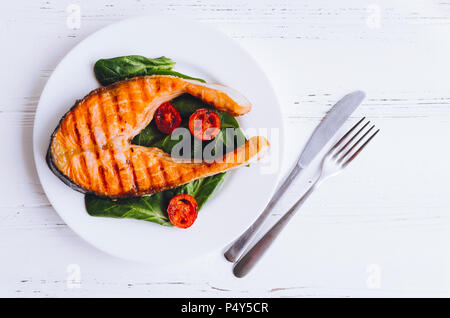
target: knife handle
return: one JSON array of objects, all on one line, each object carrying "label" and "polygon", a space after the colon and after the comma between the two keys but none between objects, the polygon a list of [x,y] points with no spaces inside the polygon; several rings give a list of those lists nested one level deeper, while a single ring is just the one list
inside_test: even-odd
[{"label": "knife handle", "polygon": [[297,176],[302,169],[302,167],[297,163],[273,196],[261,214],[247,230],[236,240],[232,244],[224,254],[226,259],[231,262],[235,262],[252,237],[253,237],[269,215],[271,211],[276,204],[285,192],[292,182]]},{"label": "knife handle", "polygon": [[234,275],[239,278],[245,276],[254,266],[258,261],[264,254],[290,220],[295,213],[303,204],[306,200],[317,187],[319,179],[308,189],[308,190],[280,219],[256,244],[252,246],[250,250],[243,255],[236,263],[233,269]]}]

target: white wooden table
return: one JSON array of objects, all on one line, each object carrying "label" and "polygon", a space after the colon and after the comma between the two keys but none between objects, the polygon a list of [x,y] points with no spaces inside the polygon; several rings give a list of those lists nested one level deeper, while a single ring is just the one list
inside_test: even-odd
[{"label": "white wooden table", "polygon": [[[2,138],[0,166],[0,296],[25,297],[63,297],[104,296],[147,297],[176,296],[180,297],[381,296],[450,296],[450,80],[450,3],[443,1],[345,1],[235,0],[141,0],[57,1],[0,1],[0,68],[1,72],[0,131]],[[42,89],[55,66],[70,49],[91,33],[115,21],[150,13],[185,16],[217,27],[243,45],[258,61],[271,79],[283,109],[288,147],[283,172],[291,164],[314,128],[332,104],[345,93],[355,89],[364,89],[368,96],[352,119],[366,114],[382,129],[381,134],[345,174],[328,182],[312,196],[255,270],[244,279],[233,278],[230,266],[217,251],[191,262],[158,269],[114,258],[90,246],[68,228],[50,205],[39,183],[32,158],[32,133],[34,114]],[[301,185],[290,190],[273,220],[300,194]],[[80,285],[70,283],[78,273],[81,279]],[[81,18],[77,26],[77,9]]]}]

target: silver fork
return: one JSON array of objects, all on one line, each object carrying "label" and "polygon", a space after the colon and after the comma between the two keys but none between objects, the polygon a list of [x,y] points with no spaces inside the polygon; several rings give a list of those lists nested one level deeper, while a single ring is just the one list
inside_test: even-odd
[{"label": "silver fork", "polygon": [[[324,180],[341,172],[347,167],[375,136],[379,132],[379,128],[367,138],[370,132],[374,130],[375,124],[368,129],[366,129],[370,122],[363,124],[356,133],[352,134],[354,130],[358,128],[365,119],[365,116],[349,130],[328,152],[324,157],[321,164],[321,172],[318,178],[307,191],[283,216],[262,238],[237,261],[234,267],[233,272],[236,277],[243,277],[248,273],[262,256],[271,244],[290,220],[296,211],[306,200],[311,194]],[[362,132],[363,134],[358,140],[354,141]],[[355,148],[360,144],[359,148]]]}]

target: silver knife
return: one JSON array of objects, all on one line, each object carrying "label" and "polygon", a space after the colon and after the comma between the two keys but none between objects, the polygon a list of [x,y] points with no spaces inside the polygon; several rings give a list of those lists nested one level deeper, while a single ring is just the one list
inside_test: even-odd
[{"label": "silver knife", "polygon": [[264,210],[256,220],[228,249],[224,254],[225,258],[231,262],[235,262],[236,260],[250,240],[260,227],[268,216],[275,205],[302,169],[306,168],[316,156],[333,137],[344,123],[360,104],[365,97],[365,93],[361,91],[356,91],[346,95],[335,104],[314,131],[302,152],[294,167],[273,196]]}]

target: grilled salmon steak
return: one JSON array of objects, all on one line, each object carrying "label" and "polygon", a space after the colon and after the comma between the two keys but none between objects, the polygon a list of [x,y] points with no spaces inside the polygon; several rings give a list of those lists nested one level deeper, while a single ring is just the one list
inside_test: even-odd
[{"label": "grilled salmon steak", "polygon": [[163,103],[185,93],[189,93],[212,105],[217,109],[225,111],[235,116],[244,114],[251,110],[251,105],[242,95],[227,87],[169,76],[143,76],[126,80],[96,89],[81,100],[77,101],[73,108],[65,114],[52,135],[47,157],[47,162],[52,171],[69,186],[83,193],[91,193],[101,196],[117,198],[146,195],[180,186],[196,179],[226,171],[260,158],[270,146],[265,137],[252,137],[243,145],[224,155],[223,160],[197,163],[173,157],[158,148],[133,145],[129,141],[150,123],[157,108]]}]

